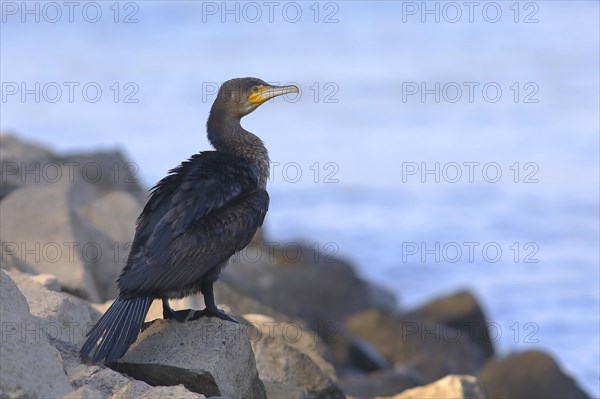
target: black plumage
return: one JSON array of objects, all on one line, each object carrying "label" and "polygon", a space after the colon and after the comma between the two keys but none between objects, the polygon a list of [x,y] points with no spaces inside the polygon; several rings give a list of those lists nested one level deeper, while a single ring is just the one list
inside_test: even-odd
[{"label": "black plumage", "polygon": [[263,222],[268,209],[269,197],[266,189],[269,167],[268,152],[259,138],[241,127],[240,119],[269,99],[279,95],[298,91],[297,86],[271,86],[255,77],[229,80],[223,84],[211,109],[207,125],[208,138],[216,151],[206,151],[195,155],[173,170],[152,189],[150,198],[138,219],[134,241],[125,267],[118,280],[119,296],[90,332],[81,350],[81,356],[96,362],[104,360],[110,362],[122,357],[137,337],[153,299],[162,299],[164,317],[183,321],[190,311],[172,311],[167,299],[180,298],[202,292],[207,308],[196,312],[190,320],[203,316],[210,316],[235,321],[216,307],[212,287],[229,258],[247,245]]}]

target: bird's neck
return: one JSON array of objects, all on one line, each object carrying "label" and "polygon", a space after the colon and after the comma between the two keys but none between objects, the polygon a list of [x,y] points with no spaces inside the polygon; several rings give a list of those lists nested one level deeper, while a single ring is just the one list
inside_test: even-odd
[{"label": "bird's neck", "polygon": [[240,157],[253,164],[258,168],[259,174],[259,183],[264,189],[269,176],[269,159],[268,152],[261,139],[243,128],[240,123],[241,116],[229,115],[213,107],[211,110],[207,125],[208,138],[215,150]]}]

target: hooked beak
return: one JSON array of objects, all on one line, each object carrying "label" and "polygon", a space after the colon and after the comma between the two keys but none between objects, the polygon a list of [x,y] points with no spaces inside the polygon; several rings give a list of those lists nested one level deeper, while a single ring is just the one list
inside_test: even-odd
[{"label": "hooked beak", "polygon": [[280,86],[267,86],[263,85],[258,87],[258,92],[253,92],[248,98],[249,102],[253,104],[261,104],[267,101],[272,98],[290,93],[299,93],[299,89],[296,85]]}]

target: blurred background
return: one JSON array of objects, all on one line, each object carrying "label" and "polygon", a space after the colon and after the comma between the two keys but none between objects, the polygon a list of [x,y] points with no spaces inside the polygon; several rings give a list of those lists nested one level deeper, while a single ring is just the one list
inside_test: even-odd
[{"label": "blurred background", "polygon": [[[600,396],[599,302],[599,3],[584,1],[556,1],[477,3],[472,9],[460,3],[420,2],[302,2],[244,3],[155,1],[82,3],[72,9],[39,3],[3,2],[1,46],[2,113],[1,128],[49,146],[59,152],[120,149],[139,167],[135,174],[148,188],[189,155],[210,148],[205,135],[205,122],[219,83],[234,77],[254,76],[276,84],[298,84],[302,94],[276,99],[243,120],[244,127],[264,139],[273,162],[270,185],[271,207],[264,226],[267,239],[283,244],[299,241],[351,261],[361,275],[394,291],[402,308],[414,307],[439,294],[466,288],[478,295],[489,318],[502,332],[495,345],[501,353],[528,347],[546,350],[594,396]],[[28,14],[21,4],[28,4],[34,12]]]}]

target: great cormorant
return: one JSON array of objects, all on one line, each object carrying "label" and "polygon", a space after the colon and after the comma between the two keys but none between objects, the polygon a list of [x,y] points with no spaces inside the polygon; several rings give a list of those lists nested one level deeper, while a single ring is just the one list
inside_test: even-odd
[{"label": "great cormorant", "polygon": [[189,311],[175,311],[169,307],[168,299],[181,298],[201,292],[206,306],[204,310],[195,312],[189,319],[195,319],[201,316],[212,316],[231,321],[236,321],[216,307],[213,292],[213,284],[230,257],[247,245],[263,222],[269,203],[269,198],[266,188],[269,172],[268,153],[261,139],[241,127],[240,119],[271,98],[288,93],[298,93],[297,86],[274,86],[255,78],[238,78],[223,83],[211,109],[207,124],[208,139],[216,151],[200,152],[174,169],[151,190],[151,195],[138,220],[134,239],[126,265],[118,280],[119,296],[88,334],[80,353],[82,358],[110,362],[122,357],[136,339],[153,299],[162,299],[164,317],[184,321]]}]

